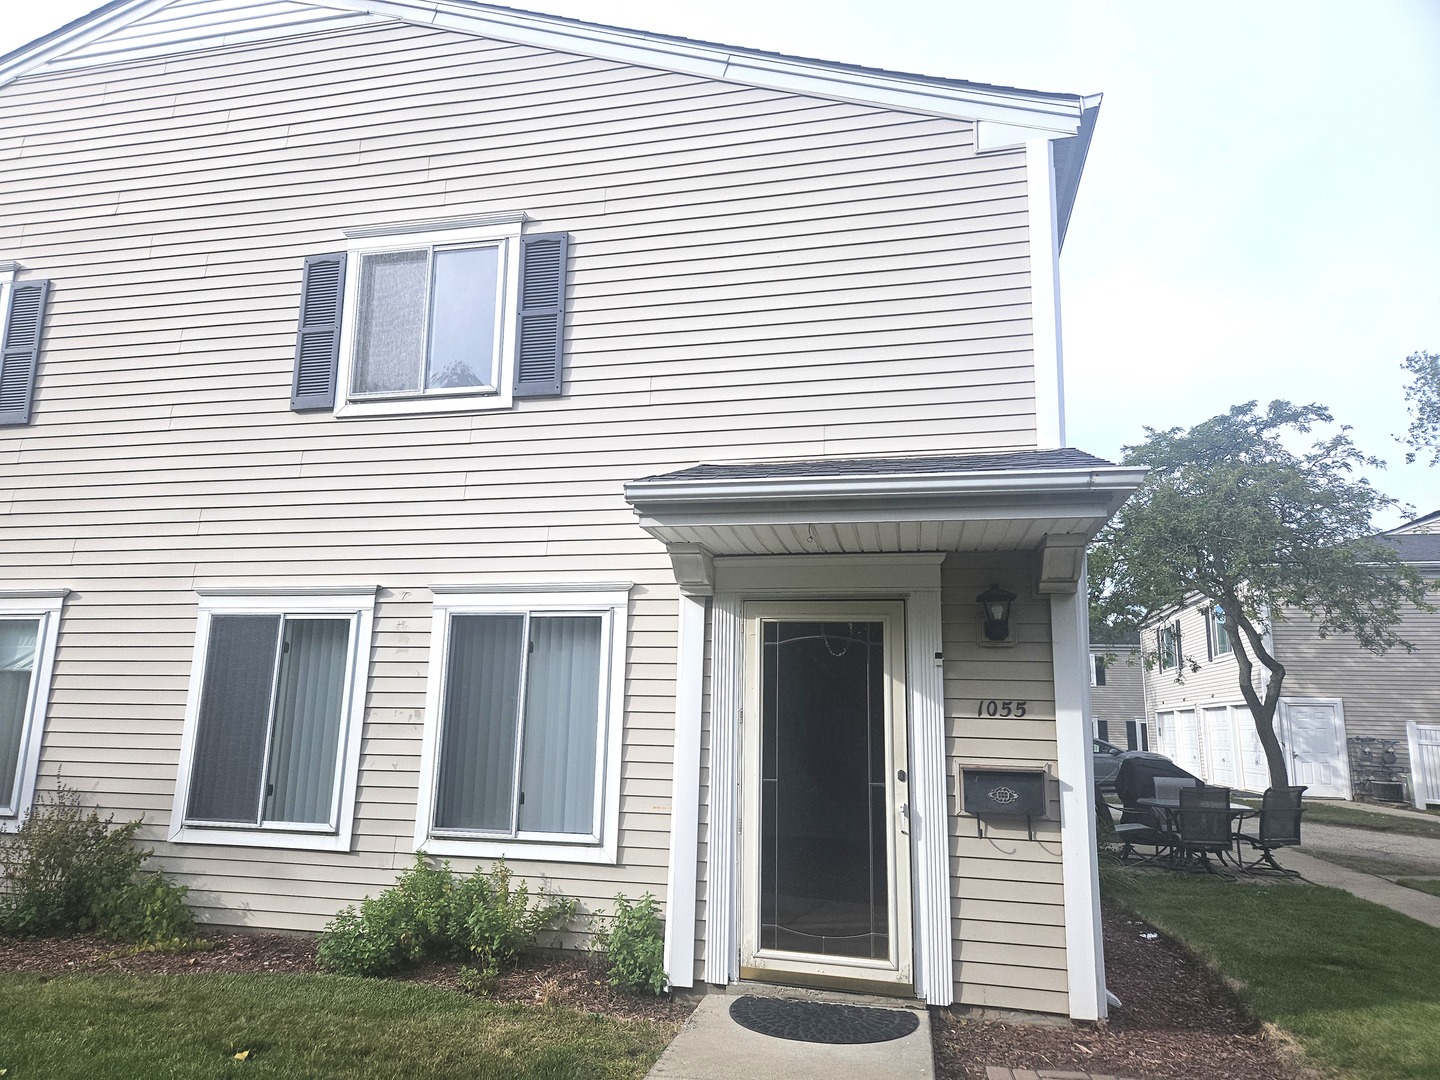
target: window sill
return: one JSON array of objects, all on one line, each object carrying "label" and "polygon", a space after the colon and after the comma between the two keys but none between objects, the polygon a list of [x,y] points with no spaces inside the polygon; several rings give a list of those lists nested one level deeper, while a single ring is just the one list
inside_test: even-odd
[{"label": "window sill", "polygon": [[470,857],[488,859],[504,859],[508,862],[545,862],[614,865],[618,863],[617,845],[598,843],[555,843],[515,840],[491,840],[427,837],[417,843],[417,850],[432,855],[446,857]]},{"label": "window sill", "polygon": [[173,843],[322,851],[349,852],[351,846],[348,832],[335,833],[323,832],[310,833],[275,830],[257,830],[194,826],[183,826],[170,832],[169,841]]},{"label": "window sill", "polygon": [[508,391],[488,394],[419,396],[415,397],[347,400],[337,406],[334,413],[336,418],[343,419],[383,416],[461,415],[506,410],[513,406],[513,397]]}]

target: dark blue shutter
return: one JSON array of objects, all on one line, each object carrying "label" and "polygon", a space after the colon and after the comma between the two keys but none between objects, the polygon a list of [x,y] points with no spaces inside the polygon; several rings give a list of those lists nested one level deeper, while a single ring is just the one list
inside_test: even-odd
[{"label": "dark blue shutter", "polygon": [[3,356],[0,356],[0,425],[22,425],[30,423],[34,387],[38,365],[39,349],[49,282],[41,280],[13,284],[10,293],[9,309],[6,315]]},{"label": "dark blue shutter", "polygon": [[292,391],[291,409],[296,411],[333,408],[335,399],[346,261],[344,253],[308,257],[305,261]]},{"label": "dark blue shutter", "polygon": [[522,236],[517,345],[513,389],[514,397],[559,395],[562,389],[562,359],[568,234],[562,233]]}]

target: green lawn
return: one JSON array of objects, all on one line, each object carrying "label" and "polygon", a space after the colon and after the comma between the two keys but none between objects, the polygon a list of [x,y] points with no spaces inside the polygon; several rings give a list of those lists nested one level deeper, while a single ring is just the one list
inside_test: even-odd
[{"label": "green lawn", "polygon": [[1403,816],[1378,813],[1306,799],[1303,804],[1302,831],[1305,824],[1318,824],[1440,839],[1440,817],[1426,813],[1416,812]]},{"label": "green lawn", "polygon": [[1240,984],[1240,996],[1255,1015],[1292,1033],[1316,1066],[1354,1080],[1434,1080],[1440,1067],[1440,931],[1341,891],[1317,886],[1282,883],[1264,885],[1128,872],[1110,888],[1114,898],[1181,941]]},{"label": "green lawn", "polygon": [[499,1005],[445,990],[402,983],[323,976],[232,975],[128,976],[103,974],[53,977],[0,972],[0,1067],[6,1080],[139,1080],[233,1078],[316,1078],[518,1080],[642,1078],[674,1032],[659,1024],[616,1021],[561,1008],[542,1009]]}]

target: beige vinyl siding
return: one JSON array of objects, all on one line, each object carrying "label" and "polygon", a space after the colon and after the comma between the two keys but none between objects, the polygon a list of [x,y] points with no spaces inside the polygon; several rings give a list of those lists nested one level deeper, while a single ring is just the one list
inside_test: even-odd
[{"label": "beige vinyl siding", "polygon": [[[1396,740],[1397,771],[1409,772],[1410,760],[1405,728],[1406,722],[1440,723],[1440,620],[1440,612],[1426,613],[1410,608],[1403,615],[1395,631],[1415,646],[1414,653],[1398,647],[1380,656],[1365,651],[1348,634],[1320,639],[1309,618],[1297,615],[1275,622],[1273,631],[1277,655],[1288,671],[1282,690],[1284,698],[1330,698],[1343,700],[1346,738],[1365,737]],[[1431,587],[1440,587],[1440,576],[1430,572]]]},{"label": "beige vinyl siding", "polygon": [[[1157,711],[1231,704],[1244,708],[1236,656],[1234,652],[1207,660],[1205,612],[1210,608],[1209,601],[1188,606],[1163,620],[1164,626],[1179,621],[1184,662],[1179,669],[1160,670],[1156,659],[1156,633],[1160,624],[1149,624],[1142,632],[1142,651],[1153,661],[1144,674],[1146,714],[1153,720]],[[1263,666],[1255,662],[1254,684],[1258,690],[1263,686]],[[1199,667],[1192,670],[1191,660]]]},{"label": "beige vinyl siding", "polygon": [[[1052,792],[1051,821],[1035,821],[1033,840],[1022,819],[1017,823],[992,818],[980,829],[977,819],[961,813],[959,770],[962,765],[1055,766],[1057,753],[1049,602],[1033,593],[1033,566],[1026,555],[982,553],[948,556],[942,568],[942,617],[950,824],[950,861],[955,1001],[964,1005],[1065,1014],[1068,1006],[1058,791]],[[983,647],[976,596],[995,581],[1020,594],[1012,609],[1013,646]],[[976,718],[977,703],[991,699],[1027,701],[1024,719]]]},{"label": "beige vinyl siding", "polygon": [[[970,124],[735,85],[395,23],[27,78],[0,88],[0,256],[53,281],[32,426],[0,431],[0,552],[12,587],[68,587],[42,764],[42,787],[71,783],[121,818],[145,815],[145,837],[212,921],[306,930],[389,881],[410,859],[425,699],[431,584],[634,580],[627,650],[619,865],[516,862],[515,869],[601,908],[616,891],[665,893],[673,715],[675,588],[665,553],[635,527],[622,483],[706,460],[1033,447],[1035,432],[1023,154],[975,155]],[[302,259],[345,248],[344,227],[515,209],[531,215],[530,229],[571,233],[564,396],[477,415],[340,419],[288,409]],[[379,586],[352,853],[164,844],[174,793],[200,586]]]}]

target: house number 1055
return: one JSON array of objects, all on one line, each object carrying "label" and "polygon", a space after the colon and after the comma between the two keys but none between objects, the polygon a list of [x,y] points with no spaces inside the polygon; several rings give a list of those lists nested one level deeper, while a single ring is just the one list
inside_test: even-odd
[{"label": "house number 1055", "polygon": [[989,699],[978,702],[976,717],[1012,717],[1023,718],[1027,712],[1027,701],[1022,700],[1018,701]]}]

